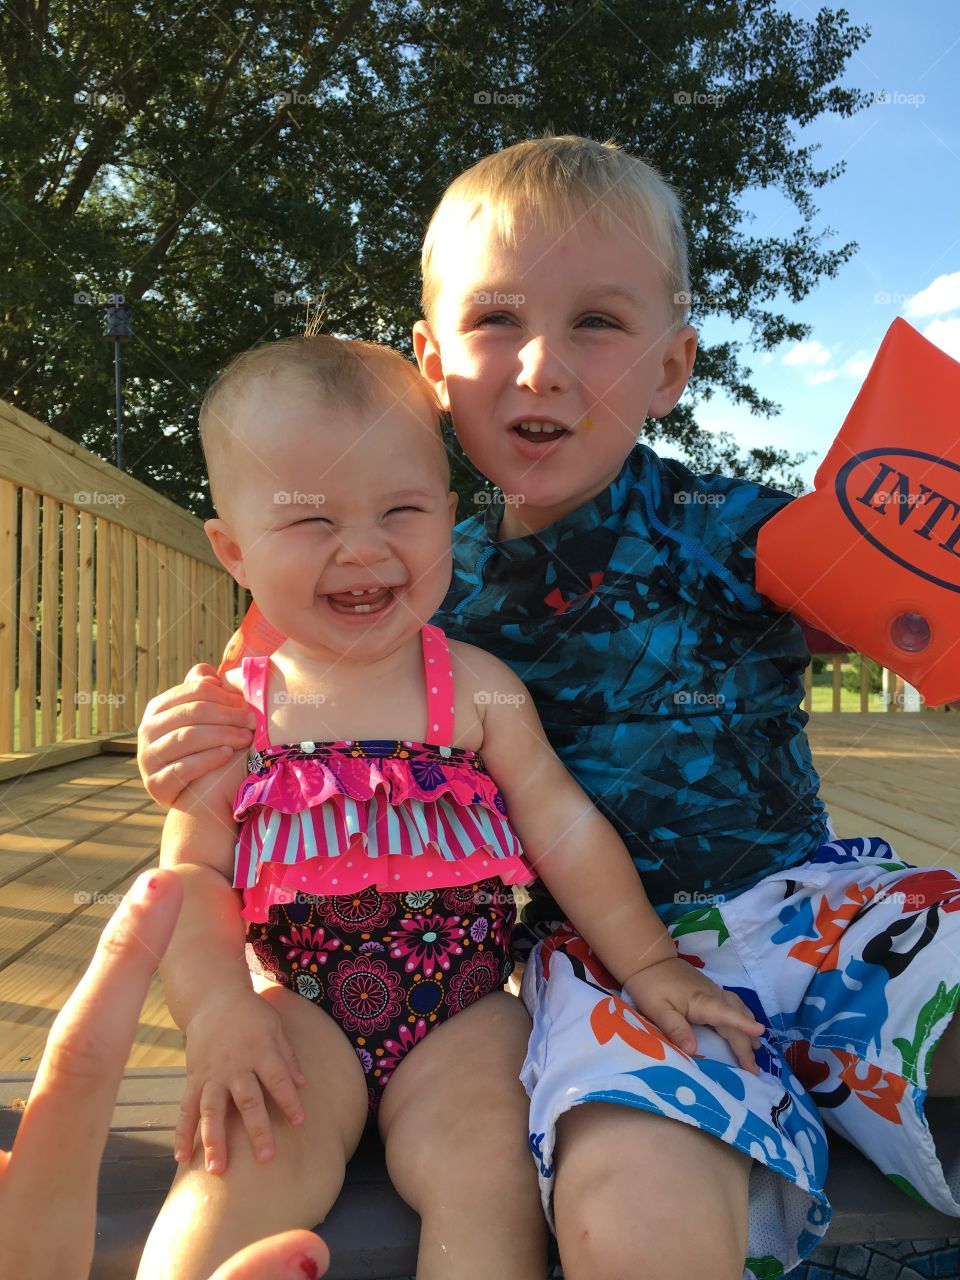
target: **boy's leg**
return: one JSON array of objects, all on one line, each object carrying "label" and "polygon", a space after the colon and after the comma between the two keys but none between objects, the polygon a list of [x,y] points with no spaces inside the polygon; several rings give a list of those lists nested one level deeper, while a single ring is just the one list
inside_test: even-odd
[{"label": "boy's leg", "polygon": [[932,1055],[926,1090],[931,1097],[960,1096],[960,1018],[955,1013]]},{"label": "boy's leg", "polygon": [[554,1209],[560,1254],[566,1280],[626,1280],[643,1275],[643,1280],[674,1280],[678,1277],[708,1276],[713,1280],[741,1280],[747,1248],[750,1158],[700,1130],[653,1114],[602,1103],[585,1103],[564,1114],[559,1121]]},{"label": "boy's leg", "polygon": [[[829,1224],[830,1211],[823,1192],[828,1148],[821,1120],[768,1032],[757,1053],[759,1076],[738,1067],[728,1044],[710,1028],[697,1026],[697,1055],[683,1054],[627,1003],[574,930],[565,928],[533,952],[524,976],[523,997],[536,1018],[522,1077],[531,1097],[530,1141],[539,1165],[542,1200],[557,1230],[565,1273],[577,1280],[655,1275],[774,1276],[788,1270],[813,1250]],[[697,910],[675,923],[682,954],[741,997],[767,1022],[720,910]]]},{"label": "boy's leg", "polygon": [[339,1193],[347,1160],[356,1148],[368,1114],[367,1086],[355,1050],[336,1023],[307,999],[274,984],[261,994],[281,1013],[285,1032],[309,1080],[300,1091],[306,1120],[294,1128],[268,1098],[267,1102],[276,1147],[272,1161],[259,1164],[235,1107],[227,1124],[228,1162],[224,1175],[208,1175],[203,1166],[203,1149],[199,1139],[190,1165],[181,1167],[148,1240],[138,1272],[138,1280],[205,1280],[237,1250],[263,1237],[297,1227],[311,1228],[326,1215]]},{"label": "boy's leg", "polygon": [[417,1280],[490,1280],[543,1280],[546,1263],[546,1227],[541,1209],[535,1167],[527,1145],[528,1102],[519,1078],[530,1030],[530,1019],[519,1000],[502,992],[493,992],[432,1030],[397,1067],[385,1088],[379,1114],[389,1173],[399,1193],[421,1215],[422,1223]]},{"label": "boy's leg", "polygon": [[[910,1195],[960,1219],[960,1159],[941,1108],[927,1106],[929,1094],[959,1094],[957,1009],[960,1004],[960,876],[948,868],[917,868],[903,862],[887,842],[879,837],[840,838],[822,846],[806,866],[772,877],[728,906],[729,927],[741,946],[752,951],[758,984],[776,985],[767,1003],[787,1043],[786,1056],[826,1123],[861,1150],[888,1177]],[[737,907],[751,895],[760,898],[752,915],[759,927],[742,918]],[[772,922],[765,936],[762,921]]]}]

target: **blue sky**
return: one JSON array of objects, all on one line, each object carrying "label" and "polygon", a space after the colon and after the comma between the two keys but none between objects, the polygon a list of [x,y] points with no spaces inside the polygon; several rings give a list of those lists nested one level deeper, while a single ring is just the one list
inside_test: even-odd
[{"label": "blue sky", "polygon": [[[876,95],[875,102],[848,120],[829,115],[796,133],[801,144],[821,143],[815,161],[820,168],[845,159],[846,173],[813,196],[818,207],[814,228],[833,228],[835,245],[857,240],[859,249],[833,280],[825,280],[799,305],[781,296],[776,308],[812,327],[805,344],[785,344],[772,353],[759,354],[750,347],[748,326],[709,317],[700,328],[705,342],[736,337],[744,343],[741,354],[759,391],[782,405],[782,414],[772,419],[757,417],[719,395],[698,407],[697,418],[706,429],[731,431],[741,446],[764,445],[814,452],[801,471],[808,483],[841,426],[888,326],[898,314],[953,356],[960,360],[960,5],[953,0],[854,0],[844,5],[856,25],[869,24],[872,36],[849,61],[843,82]],[[743,202],[757,219],[747,227],[752,235],[783,234],[801,223],[796,209],[776,192],[753,192]],[[782,0],[780,8],[812,20],[816,7],[799,0]]]}]

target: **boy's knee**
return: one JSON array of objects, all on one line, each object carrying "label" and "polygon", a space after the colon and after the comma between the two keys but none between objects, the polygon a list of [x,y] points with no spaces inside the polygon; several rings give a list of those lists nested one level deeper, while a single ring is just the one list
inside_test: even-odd
[{"label": "boy's knee", "polygon": [[[685,1275],[706,1274],[714,1280],[740,1280],[747,1243],[749,1159],[721,1142],[686,1125],[650,1114],[602,1104],[587,1104],[564,1115],[559,1126],[554,1207],[560,1250],[568,1280],[596,1280],[643,1275],[644,1280],[672,1280]],[[691,1221],[690,1205],[696,1205],[695,1222]]]}]

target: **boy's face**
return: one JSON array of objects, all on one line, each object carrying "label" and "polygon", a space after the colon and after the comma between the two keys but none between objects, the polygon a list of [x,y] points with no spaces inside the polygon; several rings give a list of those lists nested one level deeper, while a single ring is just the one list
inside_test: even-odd
[{"label": "boy's face", "polygon": [[[419,365],[452,415],[458,439],[472,463],[507,495],[500,539],[537,531],[572,511],[606,488],[620,471],[648,415],[663,416],[674,407],[688,380],[696,349],[696,333],[690,326],[672,333],[673,304],[666,291],[661,264],[651,248],[626,226],[604,232],[587,217],[558,238],[530,219],[513,247],[501,240],[489,215],[482,212],[439,246],[434,267],[441,285],[432,324],[420,321],[413,331]],[[530,430],[524,423],[559,425],[560,432]]]}]

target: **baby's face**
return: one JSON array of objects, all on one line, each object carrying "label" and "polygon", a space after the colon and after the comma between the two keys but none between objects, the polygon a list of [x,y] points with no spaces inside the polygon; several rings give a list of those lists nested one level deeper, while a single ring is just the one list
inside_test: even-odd
[{"label": "baby's face", "polygon": [[559,238],[532,220],[514,247],[502,241],[488,214],[481,214],[440,246],[436,270],[442,283],[432,328],[421,322],[414,334],[421,366],[452,414],[457,435],[471,461],[509,496],[500,537],[539,529],[582,505],[616,478],[648,415],[661,416],[675,406],[690,373],[697,339],[691,327],[673,333],[674,309],[656,253],[626,226],[605,232],[587,217]]},{"label": "baby's face", "polygon": [[257,379],[244,389],[232,421],[231,487],[224,520],[208,522],[208,532],[221,560],[232,554],[223,538],[237,547],[233,575],[250,589],[263,614],[306,655],[321,660],[366,664],[393,651],[428,621],[444,598],[451,575],[451,532],[457,495],[450,493],[436,444],[437,428],[428,421],[426,408],[387,394],[368,410],[329,405],[315,389],[276,379]]}]

